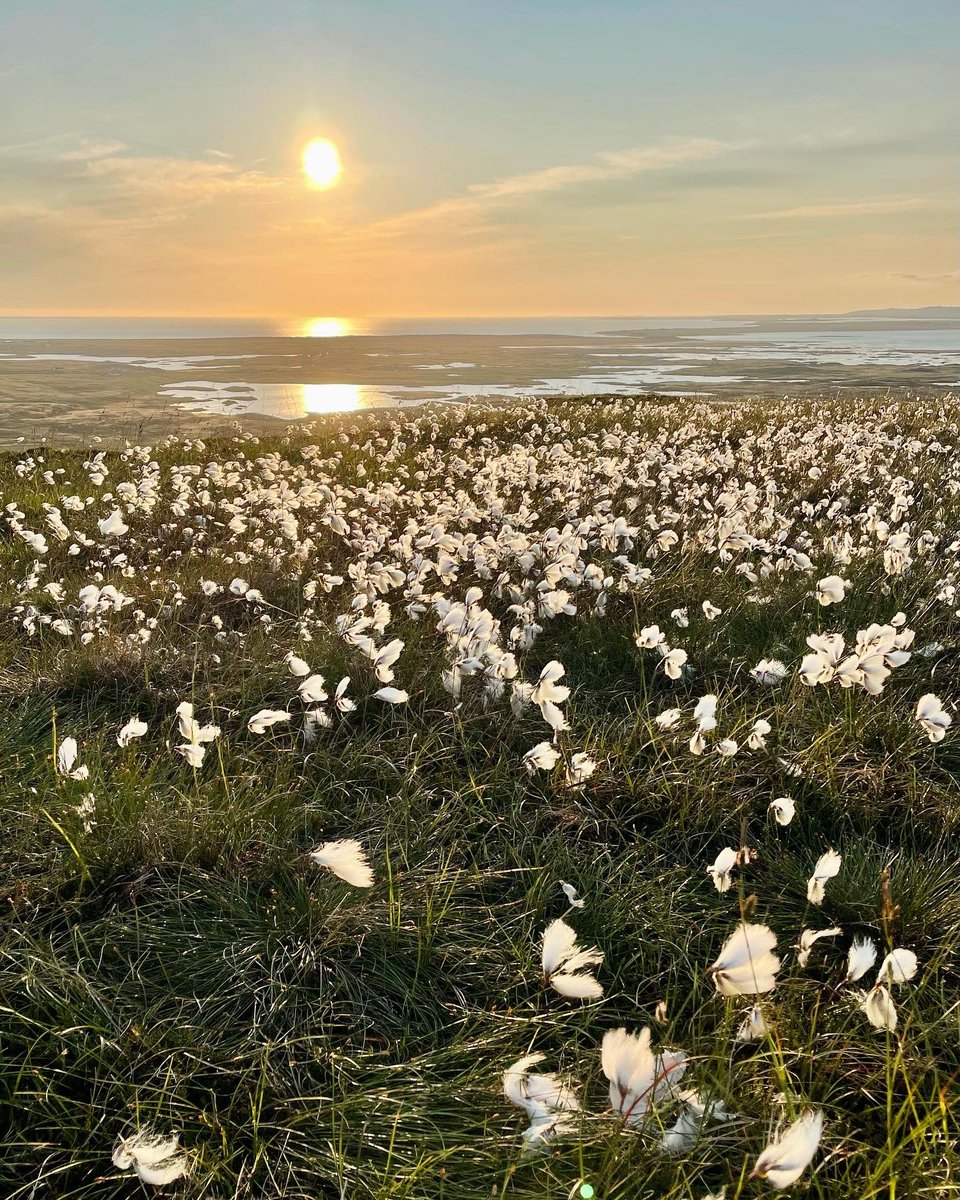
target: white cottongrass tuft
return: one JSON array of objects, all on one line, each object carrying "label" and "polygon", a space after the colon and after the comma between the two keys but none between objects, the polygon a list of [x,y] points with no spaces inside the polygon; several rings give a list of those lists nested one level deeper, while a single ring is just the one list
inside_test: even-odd
[{"label": "white cottongrass tuft", "polygon": [[143,1130],[125,1139],[119,1139],[112,1155],[113,1164],[120,1170],[133,1170],[141,1181],[159,1187],[175,1182],[187,1173],[188,1162],[185,1152],[180,1148],[178,1135],[164,1137],[149,1130]]},{"label": "white cottongrass tuft", "polygon": [[124,523],[122,515],[119,509],[114,509],[107,517],[98,521],[98,529],[102,536],[107,537],[117,537],[121,536],[127,532],[129,527]]},{"label": "white cottongrass tuft", "polygon": [[148,731],[148,724],[140,719],[139,716],[134,716],[127,721],[118,732],[116,740],[119,747],[124,748],[132,742],[144,736]]},{"label": "white cottongrass tuft", "polygon": [[504,1096],[514,1105],[524,1111],[530,1119],[530,1125],[522,1135],[528,1149],[537,1146],[549,1137],[570,1132],[576,1123],[573,1114],[581,1108],[572,1088],[553,1073],[534,1074],[529,1069],[544,1059],[543,1054],[532,1054],[518,1060],[505,1071],[503,1077]]},{"label": "white cottongrass tuft", "polygon": [[557,918],[547,926],[543,934],[541,960],[544,979],[553,989],[566,998],[579,999],[595,999],[603,996],[603,987],[587,969],[602,963],[604,954],[595,947],[582,948],[578,945],[576,932],[561,918]]},{"label": "white cottongrass tuft", "polygon": [[360,842],[354,839],[343,839],[323,843],[308,854],[309,858],[318,865],[330,871],[339,878],[355,887],[362,888],[372,887],[374,881],[373,873],[364,850]]},{"label": "white cottongrass tuft", "polygon": [[683,1050],[654,1053],[650,1047],[651,1036],[649,1027],[644,1027],[639,1034],[630,1033],[624,1028],[610,1030],[604,1035],[601,1051],[602,1070],[609,1083],[609,1098],[614,1113],[619,1115],[627,1127],[641,1124],[649,1110],[665,1098],[673,1096],[687,1066],[687,1056]]},{"label": "white cottongrass tuft", "polygon": [[847,971],[844,982],[856,982],[871,969],[876,961],[878,951],[875,943],[869,939],[858,938],[853,941],[848,952]]},{"label": "white cottongrass tuft", "polygon": [[721,850],[713,864],[706,868],[706,873],[711,876],[717,891],[723,893],[729,890],[733,883],[732,872],[739,864],[739,855],[737,850],[728,847]]},{"label": "white cottongrass tuft", "polygon": [[290,714],[284,710],[261,709],[249,718],[247,725],[249,732],[256,734],[261,734],[278,723],[289,722]]},{"label": "white cottongrass tuft", "polygon": [[76,765],[79,750],[77,740],[72,737],[66,737],[60,741],[57,749],[56,762],[56,769],[59,774],[74,780],[81,781],[89,778],[89,768],[85,765]]},{"label": "white cottongrass tuft", "polygon": [[291,675],[295,677],[301,678],[310,674],[310,668],[307,662],[291,651],[285,658],[285,662]]},{"label": "white cottongrass tuft", "polygon": [[896,1031],[898,1020],[897,1010],[889,989],[884,983],[878,983],[868,992],[863,994],[860,1007],[873,1027],[891,1032]]},{"label": "white cottongrass tuft", "polygon": [[575,788],[583,786],[596,770],[598,764],[589,755],[583,752],[579,752],[572,755],[566,767],[564,779],[564,785],[568,788]]},{"label": "white cottongrass tuft", "polygon": [[772,814],[777,824],[781,826],[785,826],[789,825],[795,814],[795,802],[790,796],[785,796],[776,798],[769,803],[768,809]]},{"label": "white cottongrass tuft", "polygon": [[537,771],[548,771],[553,769],[559,760],[560,754],[549,741],[542,741],[524,754],[522,760],[525,771],[532,775]]},{"label": "white cottongrass tuft", "polygon": [[763,1040],[771,1030],[759,1004],[755,1004],[746,1013],[734,1036],[734,1042],[740,1044],[757,1042]]},{"label": "white cottongrass tuft", "polygon": [[807,894],[808,902],[818,906],[822,904],[825,897],[825,888],[827,881],[837,876],[842,864],[842,856],[831,848],[819,858],[816,864],[812,875],[808,881]]},{"label": "white cottongrass tuft", "polygon": [[920,697],[915,710],[915,719],[926,734],[931,743],[937,743],[943,740],[947,729],[951,726],[953,719],[951,715],[945,711],[940,700],[932,692]]},{"label": "white cottongrass tuft", "polygon": [[742,923],[728,938],[717,959],[709,969],[718,992],[725,996],[733,996],[765,993],[773,989],[781,962],[773,952],[777,940],[775,934],[766,925]]},{"label": "white cottongrass tuft", "polygon": [[781,682],[788,674],[788,669],[781,660],[762,658],[750,672],[751,677],[758,683],[765,686],[773,686]]},{"label": "white cottongrass tuft", "polygon": [[811,1162],[820,1142],[823,1126],[823,1117],[820,1111],[812,1110],[803,1114],[784,1131],[779,1138],[771,1142],[760,1155],[751,1174],[750,1178],[761,1178],[775,1188],[782,1189],[792,1186]]},{"label": "white cottongrass tuft", "polygon": [[901,984],[913,979],[918,969],[918,962],[916,954],[911,950],[903,948],[895,948],[885,956],[878,973],[878,979],[895,984]]},{"label": "white cottongrass tuft", "polygon": [[373,698],[378,699],[393,705],[404,704],[409,700],[409,695],[407,691],[389,686],[386,686],[379,689],[373,694]]},{"label": "white cottongrass tuft", "polygon": [[581,909],[585,907],[585,901],[579,897],[577,889],[569,883],[561,880],[560,886],[571,908]]},{"label": "white cottongrass tuft", "polygon": [[823,578],[818,581],[815,594],[819,604],[823,606],[839,603],[844,599],[846,587],[850,585],[838,575],[831,575]]},{"label": "white cottongrass tuft", "polygon": [[323,676],[319,674],[309,674],[300,684],[298,688],[298,694],[303,701],[308,704],[316,704],[325,702],[328,698],[328,694],[325,688],[325,682]]},{"label": "white cottongrass tuft", "polygon": [[842,932],[841,927],[832,927],[822,930],[804,929],[801,933],[797,949],[797,963],[802,968],[806,968],[814,946],[818,940],[829,937],[839,936]]}]

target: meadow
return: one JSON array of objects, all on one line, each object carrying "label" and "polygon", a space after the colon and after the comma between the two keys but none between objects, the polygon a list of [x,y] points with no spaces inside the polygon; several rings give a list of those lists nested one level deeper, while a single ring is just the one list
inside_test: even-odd
[{"label": "meadow", "polygon": [[0,459],[0,778],[3,926],[0,931],[1,1193],[10,1200],[130,1197],[441,1200],[697,1200],[795,1194],[855,1199],[960,1196],[957,1074],[960,1068],[957,665],[960,658],[960,433],[954,396],[717,400],[625,397],[356,413],[267,433],[78,449],[22,448]]}]

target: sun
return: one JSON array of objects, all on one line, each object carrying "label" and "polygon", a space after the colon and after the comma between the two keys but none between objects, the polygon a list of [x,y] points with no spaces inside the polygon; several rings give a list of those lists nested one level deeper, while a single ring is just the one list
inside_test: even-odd
[{"label": "sun", "polygon": [[302,151],[301,160],[303,171],[311,186],[320,189],[330,188],[336,184],[342,172],[342,165],[338,149],[334,143],[325,138],[316,138],[307,143]]}]

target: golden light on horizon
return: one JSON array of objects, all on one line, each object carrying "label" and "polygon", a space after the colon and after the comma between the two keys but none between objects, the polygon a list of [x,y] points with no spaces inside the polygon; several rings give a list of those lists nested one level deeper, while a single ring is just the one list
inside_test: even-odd
[{"label": "golden light on horizon", "polygon": [[333,317],[310,318],[303,323],[300,336],[316,338],[342,337],[350,335],[354,330],[352,322],[345,318]]},{"label": "golden light on horizon", "polygon": [[343,169],[338,149],[332,141],[324,138],[315,138],[306,144],[302,151],[301,162],[304,173],[311,186],[317,189],[326,189],[335,185],[338,181]]},{"label": "golden light on horizon", "polygon": [[358,409],[362,406],[363,396],[365,390],[362,385],[348,384],[301,384],[301,397],[305,415],[350,411]]}]

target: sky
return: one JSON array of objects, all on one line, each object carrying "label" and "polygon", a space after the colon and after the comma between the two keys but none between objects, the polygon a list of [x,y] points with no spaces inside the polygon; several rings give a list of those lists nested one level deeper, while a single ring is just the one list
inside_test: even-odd
[{"label": "sky", "polygon": [[[1,0],[0,5],[0,313],[149,316],[362,317],[794,313],[959,303],[960,5],[956,0],[583,0]],[[302,147],[313,136],[334,140],[345,166],[338,185],[322,192],[308,187],[299,166]]]}]

